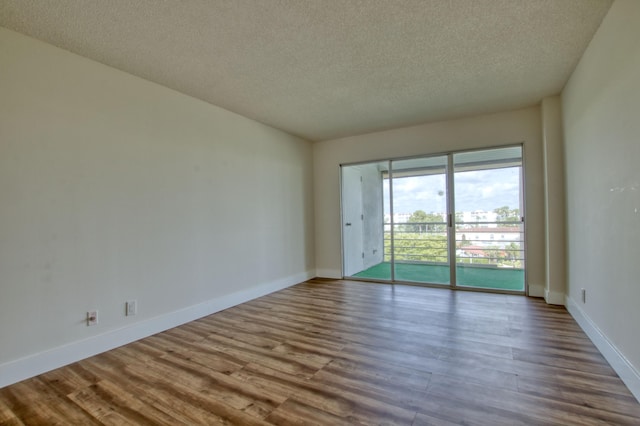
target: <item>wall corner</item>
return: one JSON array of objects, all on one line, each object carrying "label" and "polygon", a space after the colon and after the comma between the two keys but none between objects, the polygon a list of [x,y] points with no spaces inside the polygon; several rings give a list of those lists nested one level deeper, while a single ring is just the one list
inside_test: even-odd
[{"label": "wall corner", "polygon": [[541,118],[543,150],[543,159],[545,234],[545,300],[550,304],[563,305],[566,291],[566,275],[565,214],[565,190],[562,119],[561,99],[559,95],[544,98],[541,103]]}]

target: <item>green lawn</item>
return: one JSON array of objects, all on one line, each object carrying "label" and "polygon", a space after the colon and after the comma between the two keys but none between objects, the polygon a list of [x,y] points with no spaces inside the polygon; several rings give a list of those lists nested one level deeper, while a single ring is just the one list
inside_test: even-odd
[{"label": "green lawn", "polygon": [[[507,290],[524,291],[524,269],[506,268],[482,267],[467,265],[456,266],[457,285],[470,287]],[[423,263],[395,263],[395,281],[403,281],[442,284],[449,284],[449,266]],[[391,280],[391,266],[389,262],[383,262],[354,275],[354,277],[387,280]]]}]

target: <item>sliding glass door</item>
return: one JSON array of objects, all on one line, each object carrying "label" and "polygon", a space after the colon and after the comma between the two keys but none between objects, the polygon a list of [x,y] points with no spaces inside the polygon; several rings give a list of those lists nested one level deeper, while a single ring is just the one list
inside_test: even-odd
[{"label": "sliding glass door", "polygon": [[395,161],[391,162],[391,172],[390,176],[392,193],[390,211],[393,207],[393,216],[389,216],[390,229],[385,236],[388,260],[393,259],[392,267],[395,279],[401,281],[447,285],[451,283],[448,243],[447,208],[447,156],[438,156]]},{"label": "sliding glass door", "polygon": [[522,185],[522,148],[519,146],[499,149],[476,151],[453,154],[454,171],[455,205],[456,283],[459,286],[512,291],[525,291],[524,266],[524,229]]},{"label": "sliding glass door", "polygon": [[523,201],[522,147],[514,147],[491,149],[342,166],[341,177],[342,186],[343,276],[362,279],[520,292],[525,291]]}]

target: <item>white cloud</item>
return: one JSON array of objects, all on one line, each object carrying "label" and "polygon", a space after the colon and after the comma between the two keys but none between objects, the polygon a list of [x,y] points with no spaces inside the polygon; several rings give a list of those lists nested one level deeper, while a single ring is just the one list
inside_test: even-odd
[{"label": "white cloud", "polygon": [[[520,185],[520,168],[510,168],[463,172],[455,173],[455,191],[456,211],[484,210],[491,211],[498,207],[507,206],[511,208],[519,208],[520,200],[519,189]],[[394,212],[399,213],[410,213],[419,209],[428,212],[444,212],[446,208],[444,193],[445,187],[445,180],[444,175],[425,176],[395,179],[393,184],[394,204]],[[388,188],[384,189],[385,198],[388,199]],[[388,202],[384,205],[388,210]]]}]

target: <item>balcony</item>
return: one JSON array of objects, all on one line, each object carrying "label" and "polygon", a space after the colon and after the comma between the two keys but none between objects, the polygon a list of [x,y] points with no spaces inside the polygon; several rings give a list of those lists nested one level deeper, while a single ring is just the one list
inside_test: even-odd
[{"label": "balcony", "polygon": [[[456,285],[460,287],[479,288],[520,292],[525,290],[524,257],[524,228],[522,222],[457,222],[456,226],[455,239]],[[449,244],[446,222],[415,222],[409,223],[394,224],[393,242],[389,223],[384,225],[383,253],[383,260],[353,275],[357,278],[451,285],[451,271],[449,265]],[[392,277],[392,261],[394,266]]]}]

